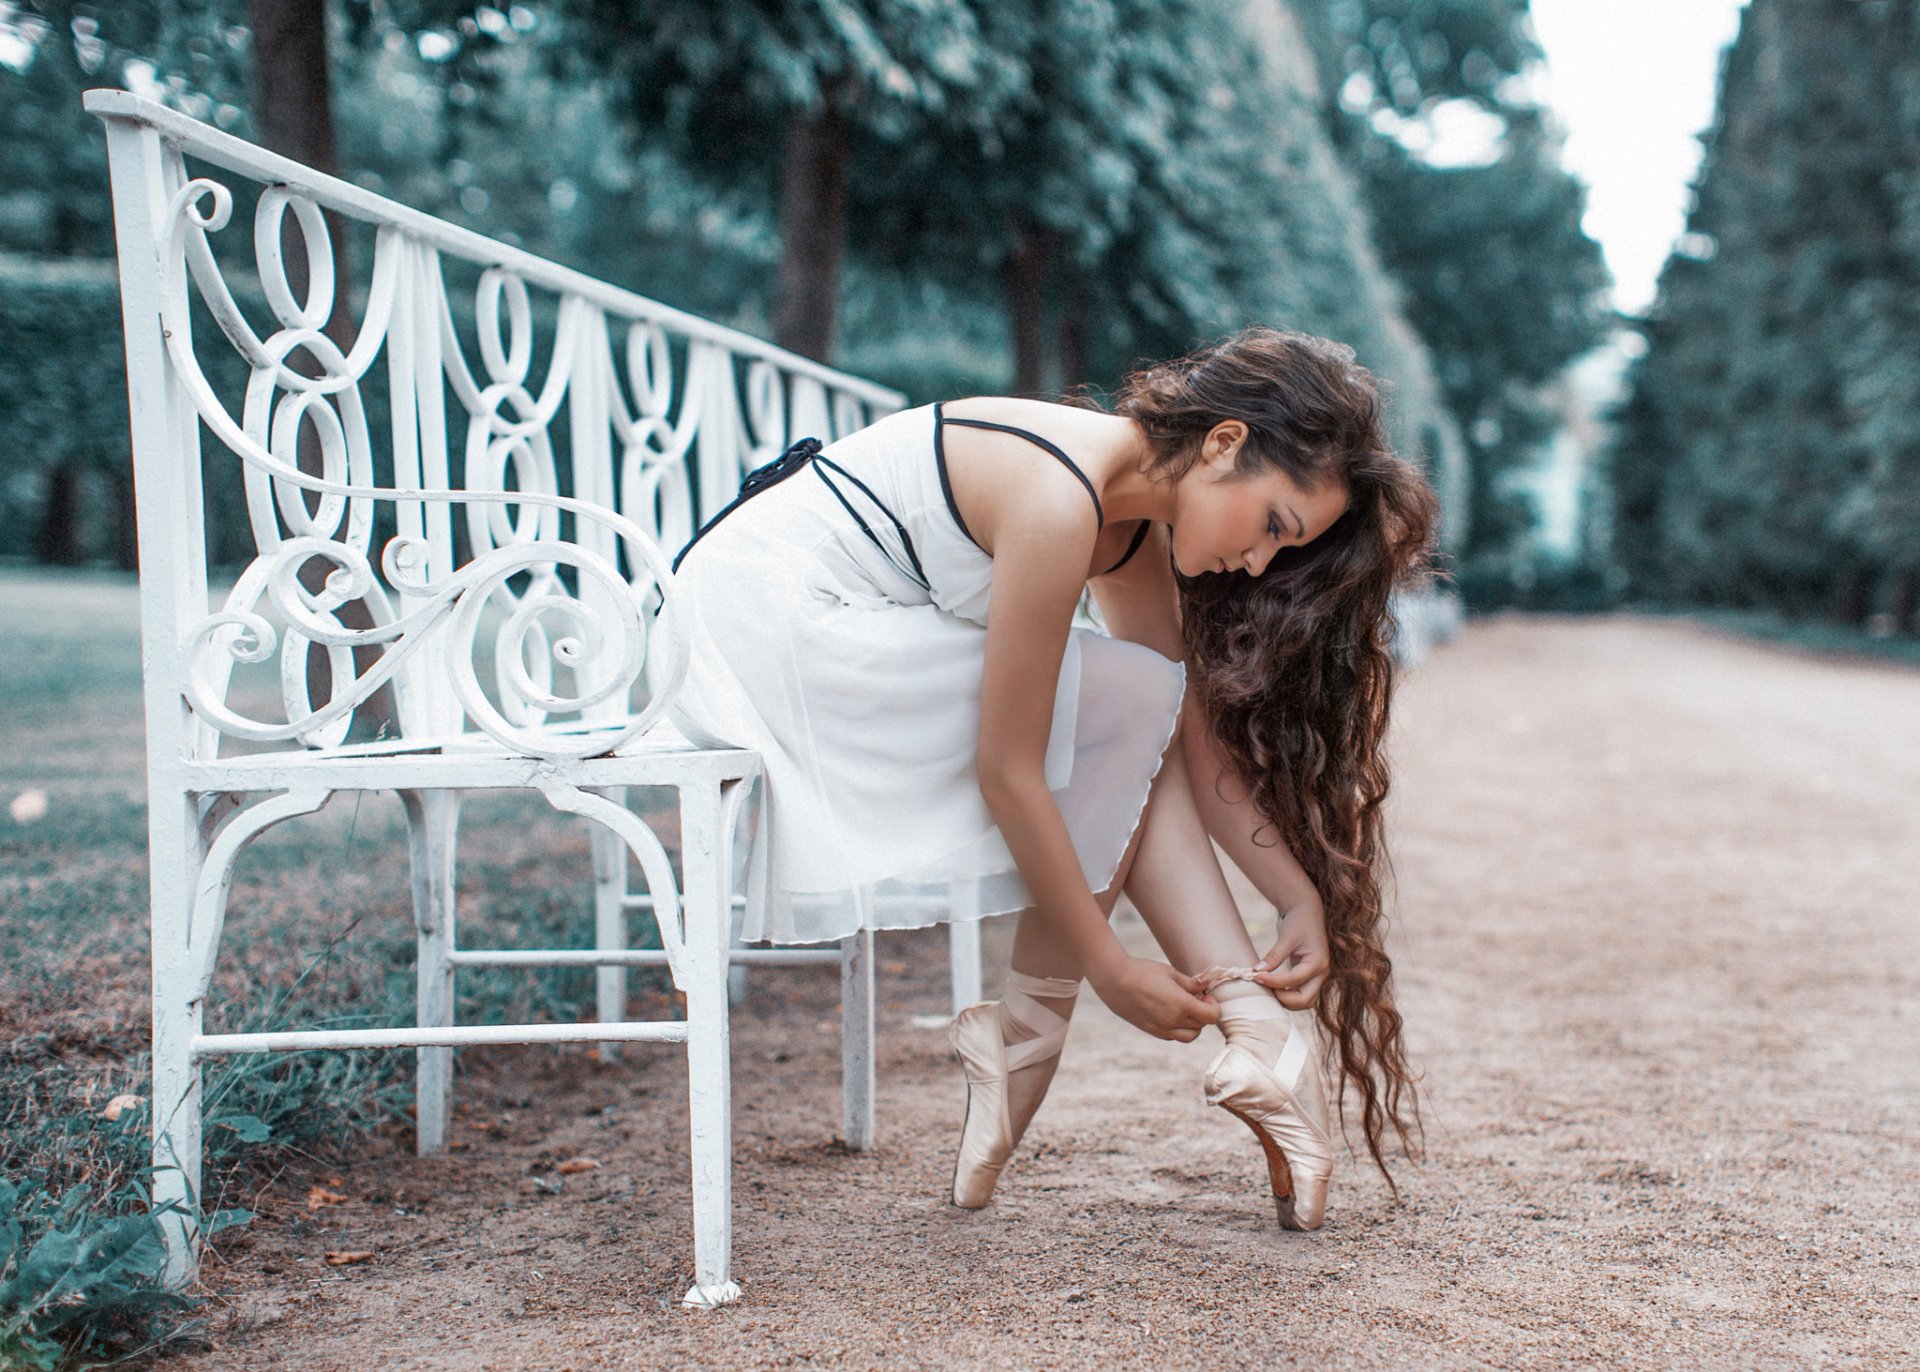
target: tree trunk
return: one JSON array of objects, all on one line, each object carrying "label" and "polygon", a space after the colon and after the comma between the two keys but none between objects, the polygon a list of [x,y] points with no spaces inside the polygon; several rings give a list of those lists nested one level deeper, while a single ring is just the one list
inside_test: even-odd
[{"label": "tree trunk", "polygon": [[1023,218],[1016,222],[1017,242],[1003,269],[1015,369],[1010,394],[1040,397],[1045,385],[1045,295],[1049,252],[1045,234]]},{"label": "tree trunk", "polygon": [[1889,597],[1889,611],[1893,619],[1895,632],[1903,634],[1920,634],[1920,567],[1909,566],[1899,568],[1892,574]]},{"label": "tree trunk", "polygon": [[1832,586],[1830,603],[1832,617],[1842,623],[1851,626],[1859,626],[1866,621],[1870,607],[1871,575],[1867,566],[1855,562],[1844,568],[1836,578]]},{"label": "tree trunk", "polygon": [[[266,147],[320,172],[337,176],[339,168],[331,104],[325,0],[248,0],[247,10],[252,36],[252,113],[256,135]],[[326,221],[334,262],[334,297],[325,332],[343,352],[350,350],[356,331],[349,309],[350,254],[342,220],[329,212]],[[296,245],[298,230],[289,214],[283,224],[288,283],[297,299],[304,299],[307,284],[305,249]],[[309,647],[306,676],[309,699],[316,708],[331,699],[335,683],[324,650]],[[356,710],[356,732],[385,728],[392,716],[391,694],[385,687]],[[310,426],[301,425],[294,461],[304,471],[319,474],[322,460]],[[340,606],[334,613],[341,624],[354,630],[373,627],[372,615],[362,600]],[[299,570],[301,585],[317,592],[332,567],[320,559],[311,559]],[[355,673],[364,674],[378,661],[381,649],[369,646],[354,651]],[[287,364],[318,375],[318,364],[298,353]]]},{"label": "tree trunk", "polygon": [[35,541],[36,558],[43,564],[73,566],[85,563],[86,551],[81,526],[81,511],[83,488],[81,464],[69,458],[54,466],[49,474],[46,499]]},{"label": "tree trunk", "polygon": [[[252,36],[252,116],[255,133],[263,146],[328,175],[338,175],[339,167],[331,106],[325,0],[248,0],[247,10]],[[343,225],[335,214],[326,215],[333,250],[335,273],[334,301],[326,332],[344,350],[350,348],[355,332],[348,308],[350,261]],[[286,255],[289,281],[297,298],[305,298],[305,250],[292,246]]]},{"label": "tree trunk", "polygon": [[121,462],[113,469],[112,488],[114,515],[111,542],[111,554],[115,567],[123,571],[137,571],[138,565],[135,491],[130,461],[123,456]]},{"label": "tree trunk", "polygon": [[779,213],[782,254],[778,276],[774,333],[778,345],[823,362],[829,360],[832,349],[841,267],[845,249],[850,133],[831,88],[821,111],[795,113],[787,128],[781,179]]},{"label": "tree trunk", "polygon": [[1063,278],[1060,305],[1056,326],[1056,345],[1060,388],[1062,392],[1089,382],[1087,352],[1087,322],[1088,298],[1084,276],[1078,269],[1070,268],[1060,274]]}]

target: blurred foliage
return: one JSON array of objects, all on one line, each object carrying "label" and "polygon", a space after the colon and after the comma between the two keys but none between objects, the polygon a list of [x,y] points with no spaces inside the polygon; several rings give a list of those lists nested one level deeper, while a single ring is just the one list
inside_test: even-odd
[{"label": "blurred foliage", "polygon": [[1530,116],[1511,125],[1499,159],[1484,167],[1441,168],[1421,164],[1389,140],[1375,140],[1365,160],[1364,181],[1387,265],[1407,288],[1406,308],[1415,326],[1440,358],[1440,376],[1453,412],[1462,422],[1471,451],[1472,495],[1468,555],[1509,561],[1536,519],[1529,503],[1514,491],[1507,477],[1534,458],[1560,422],[1541,390],[1575,359],[1600,342],[1614,322],[1603,296],[1610,283],[1598,246],[1581,228],[1586,191],[1560,167],[1557,151]]},{"label": "blurred foliage", "polygon": [[[1429,355],[1375,256],[1365,199],[1313,113],[1320,98],[1292,4],[1250,0],[1242,12],[1193,0],[1077,0],[1071,5],[953,0],[909,6],[869,0],[632,7],[584,0],[501,6],[434,0],[334,0],[335,115],[343,174],[369,188],[710,318],[765,334],[776,316],[784,245],[778,183],[786,130],[830,99],[847,102],[851,165],[839,361],[924,398],[1005,388],[1016,335],[1048,388],[1112,383],[1127,366],[1259,319],[1344,337],[1394,387],[1397,441],[1434,459],[1444,485],[1463,485],[1462,444]],[[0,14],[0,88],[19,193],[0,217],[0,251],[97,257],[110,243],[101,138],[77,100],[86,85],[122,83],[246,136],[251,43],[240,0],[142,0],[113,7],[38,0]],[[12,464],[6,489],[43,524],[58,506],[53,448]],[[70,335],[79,375],[112,376],[87,324]],[[79,529],[63,539],[70,552],[126,557],[126,545]],[[1008,263],[1037,244],[1043,268],[1015,290]]]},{"label": "blurred foliage", "polygon": [[1920,9],[1888,0],[1752,1],[1722,69],[1720,102],[1686,235],[1664,271],[1612,458],[1618,552],[1637,593],[1914,630],[1920,587]]},{"label": "blurred foliage", "polygon": [[869,159],[924,133],[929,120],[944,120],[990,142],[1002,104],[1024,84],[1021,49],[1004,50],[986,42],[981,23],[991,12],[984,0],[925,0],[909,5],[892,0],[741,0],[718,7],[703,0],[657,0],[641,8],[623,0],[554,0],[553,9],[575,21],[572,32],[584,41],[556,46],[561,69],[580,80],[608,74],[615,80],[638,132],[668,140],[696,165],[728,181],[762,181],[779,168],[789,115],[834,105],[847,115],[859,134],[873,141],[855,154]]},{"label": "blurred foliage", "polygon": [[245,72],[239,56],[247,31],[231,20],[241,7],[229,0],[119,0],[112,5],[78,3],[74,0],[20,0],[0,7],[0,211],[0,250],[73,256],[110,256],[113,250],[112,220],[106,187],[105,143],[97,120],[81,108],[81,92],[95,86],[132,84],[191,106],[190,112],[223,128],[233,128],[242,118],[237,96]]},{"label": "blurred foliage", "polygon": [[125,567],[132,567],[132,495],[119,295],[111,264],[93,258],[54,264],[0,255],[0,413],[7,415],[13,456],[0,471],[0,554],[69,565],[102,555]]},{"label": "blurred foliage", "polygon": [[1443,101],[1464,100],[1503,120],[1513,109],[1510,83],[1543,56],[1526,23],[1530,0],[1324,0],[1297,6],[1316,63],[1322,108],[1329,130],[1343,150],[1352,155],[1365,146],[1377,120],[1389,126],[1397,120],[1424,121]]},{"label": "blurred foliage", "polygon": [[[1471,477],[1465,535],[1456,545],[1469,565],[1480,564],[1463,585],[1494,586],[1502,577],[1526,579],[1525,540],[1538,515],[1511,478],[1534,461],[1561,421],[1543,388],[1617,323],[1603,298],[1610,282],[1598,244],[1584,233],[1585,189],[1561,164],[1560,147],[1521,77],[1542,57],[1528,23],[1526,0],[1333,0],[1321,6],[1303,6],[1323,89],[1322,112],[1332,136],[1356,169],[1381,257],[1405,292],[1405,312],[1436,358],[1447,405],[1465,433]],[[1431,120],[1450,102],[1466,102],[1490,118],[1500,131],[1491,159],[1479,165],[1437,165],[1415,151],[1431,136]]]}]

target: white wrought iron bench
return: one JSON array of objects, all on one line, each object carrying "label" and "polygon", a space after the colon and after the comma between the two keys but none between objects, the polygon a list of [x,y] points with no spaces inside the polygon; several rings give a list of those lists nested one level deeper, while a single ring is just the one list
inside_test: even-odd
[{"label": "white wrought iron bench", "polygon": [[[694,748],[660,718],[685,674],[685,647],[666,555],[736,491],[742,474],[805,434],[835,438],[901,405],[900,395],[385,200],[119,90],[86,94],[107,130],[122,295],[137,498],[152,874],[154,1200],[168,1242],[170,1282],[192,1278],[199,1246],[202,1061],[218,1054],[406,1046],[417,1049],[419,1150],[444,1146],[456,1045],[581,1041],[681,1043],[689,1058],[694,1247],[689,1305],[716,1306],[738,1298],[730,1270],[729,969],[755,964],[840,963],[846,1143],[869,1148],[873,1135],[873,962],[871,933],[823,950],[737,948],[730,877],[735,823],[759,762],[751,752]],[[403,1028],[208,1035],[202,1025],[236,859],[258,835],[347,791],[395,790],[407,812],[418,954],[417,1025]],[[593,949],[464,950],[455,941],[455,835],[463,793],[521,788],[593,823],[596,902]],[[597,1024],[455,1025],[452,978],[460,966],[588,965],[597,968]],[[209,591],[201,429],[215,439],[204,472],[242,485],[254,557],[219,605]],[[365,306],[343,347],[325,213],[373,228]],[[685,1020],[627,1021],[626,968],[663,965],[686,998]],[[677,798],[681,871],[628,798],[629,788],[664,788]],[[978,928],[953,930],[955,1005],[979,997]],[[250,261],[226,249],[237,189],[253,220]],[[474,278],[471,350],[447,280],[456,268]],[[237,353],[246,382],[223,389],[209,376],[208,349]],[[662,948],[630,948],[627,915],[652,912]],[[330,689],[318,704],[308,686],[311,653],[324,655]],[[380,737],[356,737],[355,720],[390,704]],[[228,282],[243,271],[266,307],[242,307]],[[368,401],[384,386],[384,425]]]}]

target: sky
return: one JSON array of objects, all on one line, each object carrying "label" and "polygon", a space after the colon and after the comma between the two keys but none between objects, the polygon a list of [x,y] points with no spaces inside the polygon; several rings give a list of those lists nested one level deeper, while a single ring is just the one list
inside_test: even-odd
[{"label": "sky", "polygon": [[1615,280],[1614,304],[1625,313],[1640,314],[1652,303],[1658,273],[1683,225],[1701,149],[1696,137],[1707,129],[1713,115],[1720,52],[1736,33],[1745,0],[1531,0],[1532,21],[1548,62],[1538,95],[1557,111],[1567,131],[1565,163],[1590,189],[1584,228],[1601,244]]}]

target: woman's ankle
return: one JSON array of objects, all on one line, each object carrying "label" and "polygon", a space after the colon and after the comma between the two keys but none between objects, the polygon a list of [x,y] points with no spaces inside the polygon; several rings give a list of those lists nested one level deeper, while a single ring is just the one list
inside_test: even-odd
[{"label": "woman's ankle", "polygon": [[1029,1041],[1056,1027],[1050,1017],[1063,1021],[1070,1019],[1081,984],[1079,979],[1035,976],[1010,969],[1006,993],[999,1003],[998,1015],[1003,1041],[1012,1044]]}]

